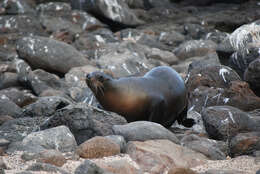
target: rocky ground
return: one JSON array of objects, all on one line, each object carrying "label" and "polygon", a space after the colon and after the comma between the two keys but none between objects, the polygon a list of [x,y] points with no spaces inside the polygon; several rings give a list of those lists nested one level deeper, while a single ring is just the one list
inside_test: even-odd
[{"label": "rocky ground", "polygon": [[[2,0],[0,4],[0,167],[0,173],[13,174],[49,174],[53,173],[70,174],[141,174],[145,173],[156,174],[194,174],[255,174],[260,168],[260,19],[260,2],[253,0],[200,0],[196,1],[186,0],[175,1],[161,0],[98,0],[94,1],[66,0]],[[168,130],[159,124],[146,121],[141,121],[129,123],[120,115],[100,109],[97,101],[85,82],[85,74],[98,70],[112,73],[116,77],[141,75],[159,65],[167,65],[179,72],[185,81],[188,91],[188,116],[197,122],[192,128],[186,128],[176,123]]]}]

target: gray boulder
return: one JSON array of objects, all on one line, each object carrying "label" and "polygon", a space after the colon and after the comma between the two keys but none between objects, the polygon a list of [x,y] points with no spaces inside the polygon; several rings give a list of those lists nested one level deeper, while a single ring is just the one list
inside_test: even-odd
[{"label": "gray boulder", "polygon": [[239,133],[243,132],[260,131],[260,126],[251,118],[250,118],[249,114],[238,109],[230,106],[211,106],[213,107],[208,107],[202,111],[202,117],[204,124],[204,125],[209,136],[210,137],[217,140],[230,140],[231,137],[235,136]]},{"label": "gray boulder", "polygon": [[44,148],[45,149],[55,149],[61,152],[70,152],[74,150],[75,150],[77,144],[73,135],[70,131],[66,126],[59,126],[54,128],[43,130],[44,131],[33,132],[26,136],[22,141],[22,145],[25,146],[40,146]]},{"label": "gray boulder", "polygon": [[31,65],[35,68],[40,68],[52,72],[66,73],[73,67],[85,65],[89,63],[87,59],[79,52],[73,47],[63,42],[48,38],[44,37],[34,36],[29,37],[23,37],[17,41],[17,49],[19,56],[27,61]]},{"label": "gray boulder", "polygon": [[113,125],[122,124],[127,124],[126,120],[122,117],[114,113],[104,111],[94,107],[83,104],[79,104],[75,105],[70,105],[56,111],[54,115],[47,120],[46,122],[41,125],[41,129],[44,129],[54,127],[61,125],[67,125],[71,131],[74,135],[78,144],[80,144],[89,139],[95,136],[104,136],[113,134],[112,127]]},{"label": "gray boulder", "polygon": [[143,141],[155,139],[167,139],[175,143],[179,144],[179,141],[177,137],[171,132],[160,124],[147,121],[135,121],[137,122],[132,122],[125,125],[114,125],[113,128],[114,134],[123,136],[127,142],[130,141]]}]

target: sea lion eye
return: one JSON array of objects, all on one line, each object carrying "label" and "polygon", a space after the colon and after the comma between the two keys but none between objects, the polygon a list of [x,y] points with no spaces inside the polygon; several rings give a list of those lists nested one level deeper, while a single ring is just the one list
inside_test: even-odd
[{"label": "sea lion eye", "polygon": [[104,81],[104,77],[100,75],[99,77],[98,75],[98,79],[101,81]]}]

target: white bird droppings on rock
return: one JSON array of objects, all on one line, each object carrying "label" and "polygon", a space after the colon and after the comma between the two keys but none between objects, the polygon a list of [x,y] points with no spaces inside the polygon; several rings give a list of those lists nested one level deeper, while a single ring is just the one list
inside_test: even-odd
[{"label": "white bird droppings on rock", "polygon": [[219,76],[221,76],[225,83],[226,81],[227,83],[225,76],[225,74],[230,74],[230,71],[229,70],[225,68],[221,68],[219,71]]}]

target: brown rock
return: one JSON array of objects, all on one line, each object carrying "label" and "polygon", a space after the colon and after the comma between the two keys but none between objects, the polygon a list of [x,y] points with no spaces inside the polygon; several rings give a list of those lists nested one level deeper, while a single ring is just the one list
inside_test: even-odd
[{"label": "brown rock", "polygon": [[199,86],[194,90],[189,92],[189,105],[191,106],[195,106],[192,108],[198,112],[199,112],[204,108],[211,106],[215,106],[226,105],[235,107],[240,109],[244,111],[251,111],[260,108],[260,97],[256,96],[252,90],[249,87],[248,83],[241,81],[232,81],[229,83],[229,87],[224,88],[214,87]]},{"label": "brown rock", "polygon": [[230,146],[230,152],[232,156],[250,155],[251,155],[255,152],[256,152],[260,150],[260,132],[251,132],[247,133],[242,133],[238,134],[234,137],[231,139]]},{"label": "brown rock", "polygon": [[260,97],[256,96],[249,86],[248,83],[241,81],[232,81],[229,89],[224,92],[224,96],[228,98],[230,98],[229,105],[232,106],[233,106],[245,111],[252,111],[252,110],[260,108]]},{"label": "brown rock", "polygon": [[139,168],[137,164],[127,155],[128,156],[120,157],[113,157],[110,159],[105,160],[101,159],[99,159],[94,163],[96,164],[100,167],[104,169],[106,171],[116,174],[140,174],[144,173],[142,172],[137,168]]},{"label": "brown rock", "polygon": [[178,167],[179,168],[173,167],[168,171],[168,174],[195,174],[197,173],[192,170],[188,168],[184,168]]},{"label": "brown rock", "polygon": [[212,66],[207,66],[199,68],[192,69],[187,76],[187,83],[186,83],[188,91],[191,92],[200,86],[210,87],[223,88],[227,88],[230,86],[230,82],[233,81],[240,80],[239,76],[235,71],[228,67],[223,65],[210,65]]},{"label": "brown rock", "polygon": [[40,153],[40,158],[36,161],[39,162],[46,163],[54,165],[59,167],[64,166],[62,165],[66,163],[66,160],[62,153],[56,150],[46,150]]},{"label": "brown rock", "polygon": [[190,168],[199,165],[203,164],[207,161],[207,157],[202,154],[196,152],[187,148],[176,144],[168,140],[149,140],[144,142],[133,141],[128,143],[126,151],[130,156],[140,167],[144,172],[153,173],[163,173],[167,171],[167,168],[173,167],[185,167]]},{"label": "brown rock", "polygon": [[115,155],[120,153],[120,147],[119,145],[104,137],[97,136],[88,140],[83,143],[77,148],[76,153],[83,158],[101,158],[103,157]]}]

